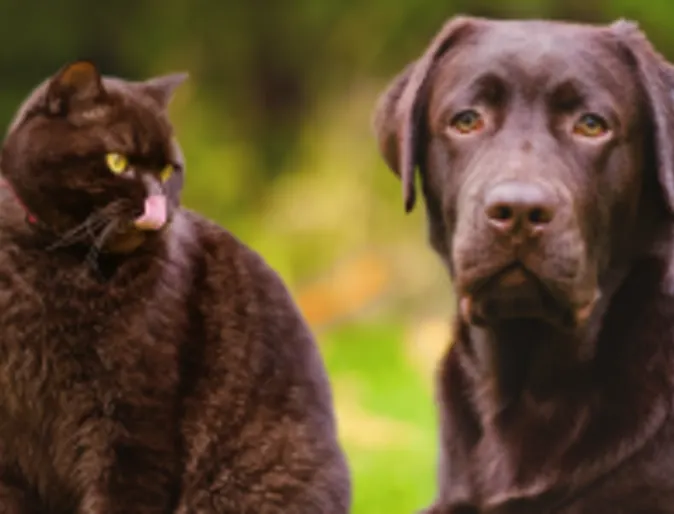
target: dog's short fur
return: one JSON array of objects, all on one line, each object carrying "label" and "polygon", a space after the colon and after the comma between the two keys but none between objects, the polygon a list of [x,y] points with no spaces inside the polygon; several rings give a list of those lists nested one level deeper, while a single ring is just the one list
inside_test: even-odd
[{"label": "dog's short fur", "polygon": [[420,58],[408,66],[383,94],[375,115],[375,128],[385,161],[401,178],[407,211],[415,205],[415,171],[420,173],[431,242],[452,275],[457,301],[456,340],[442,362],[439,375],[441,438],[438,497],[428,512],[435,514],[500,513],[674,513],[674,420],[670,417],[674,390],[674,306],[672,214],[674,210],[674,79],[670,66],[652,47],[635,25],[622,21],[603,27],[544,21],[493,21],[471,18],[450,19]]}]

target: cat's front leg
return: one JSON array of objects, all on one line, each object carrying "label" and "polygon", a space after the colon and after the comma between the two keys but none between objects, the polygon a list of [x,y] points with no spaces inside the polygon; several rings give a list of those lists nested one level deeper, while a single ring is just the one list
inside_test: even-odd
[{"label": "cat's front leg", "polygon": [[17,485],[13,485],[0,479],[0,514],[38,514],[40,511],[34,498],[31,498],[27,491]]},{"label": "cat's front leg", "polygon": [[307,344],[311,340],[305,337],[302,345],[293,346],[291,340],[287,346],[298,350],[291,355],[297,361],[305,360],[304,366],[282,361],[276,353],[273,372],[262,368],[263,373],[247,384],[241,378],[249,371],[241,366],[234,372],[213,373],[187,404],[187,414],[183,428],[185,464],[181,494],[176,514],[346,514],[350,512],[351,494],[350,476],[345,457],[338,443],[329,390],[314,349]]},{"label": "cat's front leg", "polygon": [[171,494],[174,484],[174,456],[172,452],[161,452],[155,448],[141,447],[121,446],[110,450],[111,463],[109,467],[97,465],[102,462],[95,463],[91,466],[83,466],[83,472],[89,474],[88,484],[78,506],[77,514],[169,514],[172,501]]},{"label": "cat's front leg", "polygon": [[127,448],[113,451],[116,461],[110,468],[91,473],[91,479],[78,505],[77,514],[168,514],[170,510],[173,481],[172,456],[146,448]]},{"label": "cat's front leg", "polygon": [[178,472],[178,454],[175,422],[171,420],[170,403],[163,400],[154,402],[146,397],[143,402],[134,400],[116,402],[115,408],[108,416],[90,417],[88,422],[79,427],[77,441],[79,449],[75,475],[77,479],[74,489],[83,491],[76,514],[170,514]]},{"label": "cat's front leg", "polygon": [[[321,373],[307,373],[294,380],[289,380],[283,363],[277,362],[274,372],[259,377],[243,396],[228,386],[242,383],[239,376],[232,380],[232,372],[211,375],[209,387],[202,388],[199,396],[191,399],[184,430],[186,456],[181,495],[176,514],[348,514],[351,502],[350,477],[344,454],[339,447],[329,393]],[[293,357],[308,359],[297,352]]]},{"label": "cat's front leg", "polygon": [[203,452],[193,454],[189,461],[177,514],[347,514],[350,510],[350,486],[347,467],[342,454],[331,444],[321,440],[320,428],[289,419],[278,418],[274,423],[271,419],[261,424],[252,424],[234,437],[236,448],[232,453],[231,440],[226,442],[213,431],[211,444],[202,445]]}]

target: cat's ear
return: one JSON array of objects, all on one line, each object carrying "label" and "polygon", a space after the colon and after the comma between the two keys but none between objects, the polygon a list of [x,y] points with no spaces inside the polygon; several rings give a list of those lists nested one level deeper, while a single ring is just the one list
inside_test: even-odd
[{"label": "cat's ear", "polygon": [[144,92],[158,104],[163,109],[167,108],[173,96],[176,89],[189,77],[188,73],[184,72],[182,73],[175,73],[157,77],[148,80],[141,83]]},{"label": "cat's ear", "polygon": [[78,104],[97,101],[105,97],[105,92],[102,82],[102,77],[96,66],[91,61],[81,60],[65,65],[49,82],[46,95],[46,107],[51,114],[65,114],[73,106]]}]

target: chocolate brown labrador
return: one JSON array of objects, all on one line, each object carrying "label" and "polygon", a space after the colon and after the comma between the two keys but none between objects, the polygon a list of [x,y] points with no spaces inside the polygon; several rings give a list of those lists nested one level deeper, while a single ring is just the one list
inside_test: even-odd
[{"label": "chocolate brown labrador", "polygon": [[415,178],[418,173],[427,215],[430,242],[449,269],[457,300],[455,338],[440,365],[438,387],[441,433],[437,497],[428,514],[558,513],[569,514],[674,513],[674,225],[674,73],[635,24],[622,21],[604,27],[545,21],[498,21],[457,17],[447,23],[420,58],[403,70],[382,96],[374,118],[381,152],[390,168],[400,177],[407,211],[415,205]]}]

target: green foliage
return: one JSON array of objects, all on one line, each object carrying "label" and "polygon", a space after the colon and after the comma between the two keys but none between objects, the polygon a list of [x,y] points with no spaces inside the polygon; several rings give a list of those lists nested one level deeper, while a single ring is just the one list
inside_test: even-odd
[{"label": "green foliage", "polygon": [[436,437],[435,414],[430,401],[428,384],[411,365],[403,350],[405,346],[400,335],[403,327],[394,325],[360,324],[338,330],[325,339],[324,354],[339,397],[337,403],[343,439],[355,480],[354,501],[354,513],[370,514],[411,513],[430,503],[434,495]]}]

